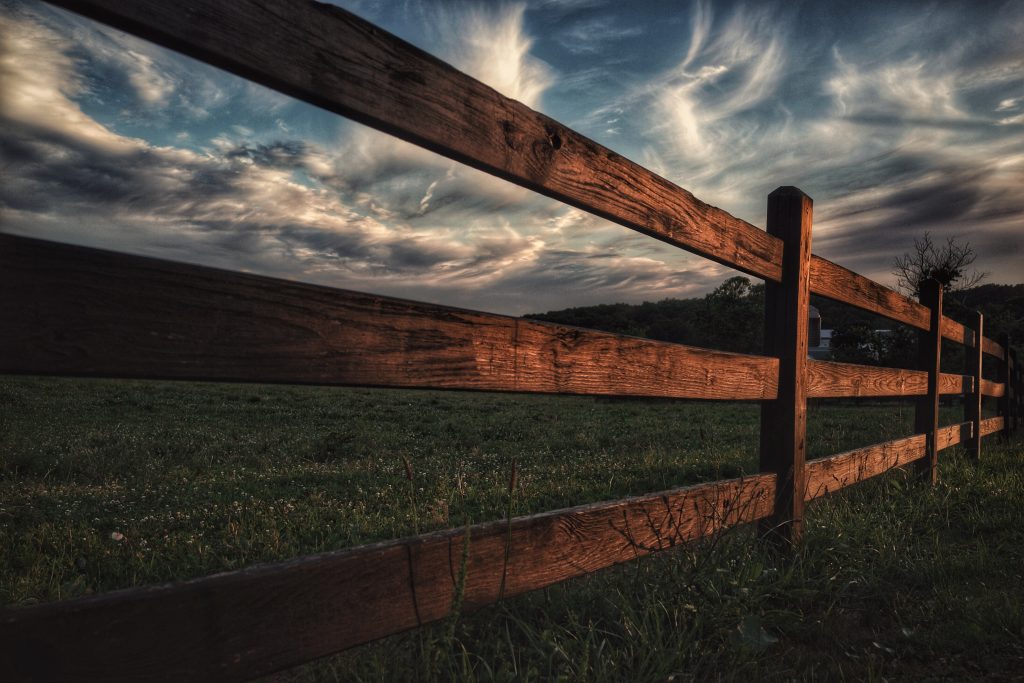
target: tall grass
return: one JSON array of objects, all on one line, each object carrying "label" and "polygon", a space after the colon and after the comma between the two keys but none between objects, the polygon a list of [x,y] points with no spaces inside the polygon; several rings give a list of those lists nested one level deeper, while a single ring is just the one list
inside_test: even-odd
[{"label": "tall grass", "polygon": [[[780,556],[770,547],[756,543],[750,527],[509,601],[461,620],[455,639],[441,639],[436,628],[426,628],[427,639],[444,653],[432,678],[444,680],[513,680],[630,681],[786,679],[882,680],[900,678],[933,680],[1016,679],[1024,669],[1024,581],[1024,483],[1019,442],[1014,448],[994,444],[980,466],[953,452],[944,459],[940,484],[934,490],[902,472],[892,473],[811,505],[806,541],[795,556]],[[415,651],[403,646],[408,636],[399,636],[281,675],[283,679],[394,680],[419,679],[422,668]]]},{"label": "tall grass", "polygon": [[[226,385],[0,378],[0,603],[19,606],[133,585],[178,579],[431,529],[469,524],[756,471],[757,405],[595,400],[587,398]],[[990,436],[981,465],[964,460],[954,448],[943,452],[940,484],[933,489],[898,471],[816,502],[809,508],[807,540],[795,557],[780,557],[754,540],[749,527],[464,615],[458,605],[446,621],[278,675],[282,679],[395,680],[662,680],[829,677],[838,679],[1011,677],[1024,669],[1021,566],[1024,559],[1024,486],[1020,443],[1004,445]],[[908,403],[854,405],[825,402],[812,405],[808,439],[812,458],[908,434],[913,411]],[[947,407],[944,422],[958,421],[959,406]]]}]

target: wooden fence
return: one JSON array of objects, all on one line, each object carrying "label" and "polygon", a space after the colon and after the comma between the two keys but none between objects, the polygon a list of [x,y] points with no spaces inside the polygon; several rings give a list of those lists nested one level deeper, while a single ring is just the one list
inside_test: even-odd
[{"label": "wooden fence", "polygon": [[[964,325],[942,315],[942,288],[928,282],[917,302],[811,253],[812,200],[795,188],[781,187],[768,197],[767,232],[698,200],[687,191],[343,10],[305,0],[193,0],[184,6],[155,0],[60,0],[53,3],[174,49],[766,281],[765,355],[728,353],[16,237],[0,234],[0,373],[270,382],[761,401],[761,474],[471,526],[462,608],[466,610],[576,577],[742,523],[757,521],[775,539],[800,541],[805,502],[900,466],[912,465],[934,482],[939,451],[960,443],[980,459],[982,436],[1015,429],[1021,413],[1022,373],[1007,340],[986,339],[980,314]],[[7,679],[245,679],[265,674],[446,617],[451,613],[466,530],[454,529],[179,582],[0,612],[0,669]],[[807,359],[807,317],[810,292],[859,307],[919,329],[919,370],[872,367]],[[916,396],[914,435],[805,463],[805,428],[808,397]],[[965,374],[941,373],[939,367],[943,337],[967,347]],[[937,403],[941,394],[965,395],[964,422],[940,428]],[[998,358],[999,377],[982,378],[982,353]],[[999,397],[1000,416],[982,418],[982,396]]]}]

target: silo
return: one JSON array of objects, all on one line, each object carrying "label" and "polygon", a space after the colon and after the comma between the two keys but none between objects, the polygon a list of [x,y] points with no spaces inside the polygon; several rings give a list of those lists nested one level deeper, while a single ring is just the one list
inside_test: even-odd
[{"label": "silo", "polygon": [[821,332],[822,326],[821,315],[816,307],[810,305],[809,310],[809,319],[808,332],[809,340],[808,345],[812,348],[821,346]]}]

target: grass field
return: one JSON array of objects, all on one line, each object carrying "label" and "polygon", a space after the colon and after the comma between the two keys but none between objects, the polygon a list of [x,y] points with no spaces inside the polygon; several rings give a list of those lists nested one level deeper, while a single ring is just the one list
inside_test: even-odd
[{"label": "grass field", "polygon": [[[295,387],[19,378],[0,378],[0,603],[15,607],[135,585],[167,581],[451,526],[546,510],[756,471],[757,405],[597,400],[588,398]],[[806,544],[794,559],[780,558],[754,542],[748,529],[506,602],[499,606],[333,657],[277,677],[332,680],[473,679],[649,680],[723,678],[1012,678],[1024,671],[1024,448],[988,437],[981,466],[965,461],[955,449],[944,451],[940,485],[932,490],[898,471],[812,505]],[[812,458],[912,433],[910,403],[812,404],[808,440]],[[945,409],[943,423],[960,421],[958,406]],[[516,492],[507,493],[513,460],[518,471]]]}]

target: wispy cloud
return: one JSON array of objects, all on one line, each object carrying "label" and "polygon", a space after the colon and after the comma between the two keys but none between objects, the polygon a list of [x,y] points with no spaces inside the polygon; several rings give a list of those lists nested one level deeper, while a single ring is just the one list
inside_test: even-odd
[{"label": "wispy cloud", "polygon": [[578,21],[558,35],[557,41],[573,54],[594,55],[605,51],[614,44],[643,34],[643,29],[638,26],[622,26],[610,17],[596,17]]},{"label": "wispy cloud", "polygon": [[[756,222],[763,222],[764,196],[777,185],[799,185],[817,199],[815,250],[884,281],[890,280],[891,255],[911,246],[914,238],[927,228],[935,235],[977,235],[970,240],[1001,278],[1020,277],[1019,255],[1024,249],[1024,231],[1020,227],[1024,199],[1007,188],[1024,183],[1024,137],[1003,127],[1016,125],[1017,97],[1006,97],[1007,89],[1024,92],[1024,58],[1019,43],[1001,26],[1020,22],[1022,11],[987,25],[988,37],[958,33],[961,9],[932,8],[927,22],[895,22],[884,16],[860,30],[874,37],[868,46],[849,38],[824,43],[798,40],[794,15],[778,14],[774,5],[740,5],[723,15],[715,15],[710,4],[695,4],[683,61],[636,90],[632,109],[652,112],[644,162],[703,198]],[[978,102],[993,101],[987,109]]]},{"label": "wispy cloud", "polygon": [[734,146],[749,124],[741,119],[742,115],[774,94],[786,67],[785,34],[770,10],[737,10],[716,33],[711,33],[711,9],[700,2],[695,7],[687,55],[680,64],[646,86],[656,106],[655,118],[663,123],[657,128],[671,131],[675,151],[682,159],[715,162],[716,158],[733,152],[722,146]]},{"label": "wispy cloud", "polygon": [[[85,114],[75,99],[86,95],[81,60],[72,56],[83,45],[29,17],[5,17],[2,25],[4,52],[0,64],[7,93],[0,112],[6,133],[0,138],[0,156],[13,177],[0,190],[6,231],[348,287],[515,313],[563,304],[567,290],[587,300],[666,294],[686,285],[678,267],[648,255],[618,253],[607,241],[608,230],[600,220],[366,128],[352,128],[344,138],[328,146],[287,138],[254,143],[254,130],[233,122],[198,150],[163,146],[120,134]],[[546,81],[530,68],[505,72],[507,86],[537,98]],[[521,9],[513,9],[498,34],[505,43],[521,46]],[[469,45],[465,57],[487,61],[478,45]]]},{"label": "wispy cloud", "polygon": [[[723,268],[383,134],[358,126],[118,33],[45,7],[15,3],[0,16],[0,159],[6,176],[0,190],[3,230],[365,290],[512,313],[619,300],[633,301],[704,293],[729,273]],[[963,36],[963,8],[936,6],[926,22],[876,20],[867,12],[848,33],[815,34],[816,6],[797,14],[780,5],[695,3],[665,52],[676,57],[644,72],[635,65],[609,67],[635,24],[607,19],[612,5],[571,4],[542,10],[565,19],[557,28],[536,25],[523,5],[411,5],[439,55],[500,91],[539,109],[567,91],[599,106],[568,111],[597,133],[621,139],[648,166],[709,201],[758,224],[763,220],[764,198],[776,185],[796,184],[816,198],[815,251],[884,281],[892,258],[927,228],[937,237],[959,234],[976,246],[987,271],[1018,274],[1024,246],[1024,133],[1024,61],[1014,27],[1024,30],[1024,9],[1001,5],[1002,16]],[[573,54],[579,69],[557,70],[537,57],[540,30],[550,50]],[[372,10],[385,17],[387,4]]]},{"label": "wispy cloud", "polygon": [[492,7],[473,6],[443,10],[437,14],[432,28],[439,43],[446,46],[446,55],[455,66],[504,94],[533,108],[540,106],[543,93],[554,82],[554,74],[549,66],[531,54],[533,39],[527,34],[524,24],[525,3]]},{"label": "wispy cloud", "polygon": [[837,115],[850,118],[865,117],[892,117],[897,120],[919,120],[931,118],[936,120],[965,119],[969,115],[960,108],[957,99],[957,74],[940,67],[919,56],[896,62],[885,62],[873,65],[855,64],[844,59],[837,46],[834,50],[835,73],[827,82],[828,91],[833,95]]}]

